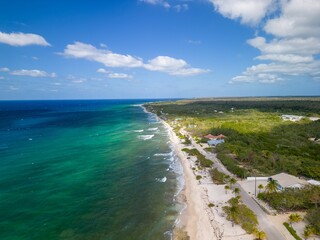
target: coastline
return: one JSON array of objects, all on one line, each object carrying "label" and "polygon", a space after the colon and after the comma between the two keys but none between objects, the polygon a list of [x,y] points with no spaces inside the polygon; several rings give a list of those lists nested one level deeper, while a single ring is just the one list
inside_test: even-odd
[{"label": "coastline", "polygon": [[[251,240],[255,238],[252,235],[246,234],[244,230],[238,225],[232,226],[231,222],[227,220],[223,211],[222,208],[229,199],[233,197],[232,192],[226,193],[224,189],[224,185],[217,185],[213,183],[207,170],[203,170],[199,171],[195,170],[196,165],[194,161],[198,160],[194,157],[189,157],[182,149],[187,147],[178,137],[169,123],[160,118],[154,113],[150,112],[142,105],[143,111],[149,114],[154,114],[160,122],[164,125],[168,132],[168,136],[174,152],[179,159],[182,166],[183,172],[184,185],[177,197],[180,204],[184,204],[185,206],[178,217],[174,229],[173,240],[187,239],[186,236],[188,236],[190,240],[210,240],[214,239],[243,240]],[[201,176],[201,180],[196,179],[197,174]],[[208,207],[209,202],[215,206],[213,207]]]}]

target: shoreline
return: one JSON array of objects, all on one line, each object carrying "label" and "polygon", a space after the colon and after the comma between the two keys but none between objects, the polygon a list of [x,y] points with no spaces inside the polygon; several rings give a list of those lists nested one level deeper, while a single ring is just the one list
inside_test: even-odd
[{"label": "shoreline", "polygon": [[[186,206],[181,209],[173,227],[173,240],[187,239],[184,237],[189,236],[189,240],[211,240],[216,239],[241,240],[251,240],[255,238],[251,235],[247,234],[241,227],[236,225],[233,227],[231,222],[227,220],[223,211],[222,208],[229,199],[233,197],[232,192],[226,193],[224,189],[224,185],[217,185],[213,183],[209,174],[208,170],[195,170],[196,164],[195,165],[196,158],[188,155],[181,150],[184,148],[191,147],[184,144],[178,137],[168,122],[162,119],[154,113],[150,112],[142,105],[141,106],[146,114],[154,114],[167,130],[170,143],[175,154],[178,158],[183,170],[184,185],[180,193],[177,193],[177,203]],[[201,176],[201,180],[196,179],[197,174]],[[208,207],[209,203],[214,204],[214,207]]]}]

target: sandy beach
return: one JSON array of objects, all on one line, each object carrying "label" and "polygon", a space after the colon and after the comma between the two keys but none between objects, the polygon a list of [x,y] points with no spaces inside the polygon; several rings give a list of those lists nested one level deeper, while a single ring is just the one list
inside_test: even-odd
[{"label": "sandy beach", "polygon": [[[236,225],[233,228],[231,222],[227,220],[222,208],[230,198],[234,196],[231,191],[225,192],[224,185],[215,185],[212,181],[207,170],[195,171],[195,163],[196,159],[193,157],[188,157],[186,153],[181,150],[186,147],[176,135],[170,125],[166,121],[161,120],[168,130],[169,136],[175,152],[179,158],[183,167],[185,186],[181,197],[185,202],[187,206],[179,218],[179,223],[176,228],[186,231],[191,240],[210,240],[215,239],[250,240],[255,238],[251,235],[248,235],[241,227]],[[196,175],[202,176],[201,180],[196,180]],[[212,207],[208,206],[209,202],[215,205]]]}]

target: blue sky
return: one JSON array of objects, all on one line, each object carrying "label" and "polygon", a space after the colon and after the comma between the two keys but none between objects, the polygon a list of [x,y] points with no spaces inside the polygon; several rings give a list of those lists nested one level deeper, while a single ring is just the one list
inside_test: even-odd
[{"label": "blue sky", "polygon": [[320,95],[320,26],[319,22],[320,2],[316,0],[158,0],[61,1],[43,1],[38,0],[30,1],[2,0],[0,4],[0,99],[74,99],[101,98],[105,99],[122,98],[180,98],[203,97]]}]

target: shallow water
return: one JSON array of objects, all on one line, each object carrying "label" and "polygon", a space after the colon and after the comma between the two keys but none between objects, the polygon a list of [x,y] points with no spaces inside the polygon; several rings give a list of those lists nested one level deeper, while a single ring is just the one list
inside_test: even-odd
[{"label": "shallow water", "polygon": [[145,113],[142,108],[135,105],[144,101],[106,101],[23,101],[0,102],[0,240],[15,239],[170,239],[170,233],[178,211],[174,198],[178,188],[177,173],[177,160],[171,152],[166,131],[154,116]]}]

